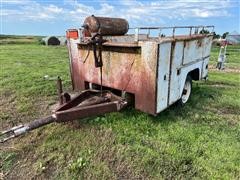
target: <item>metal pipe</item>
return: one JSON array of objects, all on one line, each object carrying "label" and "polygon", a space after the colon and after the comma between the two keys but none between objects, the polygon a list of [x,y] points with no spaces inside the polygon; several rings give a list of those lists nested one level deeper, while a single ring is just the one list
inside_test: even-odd
[{"label": "metal pipe", "polygon": [[13,138],[17,137],[35,129],[43,126],[54,122],[55,121],[55,117],[51,116],[49,116],[44,118],[38,119],[37,119],[31,122],[24,125],[19,125],[12,128],[8,130],[4,131],[1,132],[0,137],[0,143],[3,143]]},{"label": "metal pipe", "polygon": [[57,89],[58,93],[59,103],[61,106],[63,103],[63,98],[62,94],[63,92],[62,85],[62,81],[60,77],[58,75],[57,82]]}]

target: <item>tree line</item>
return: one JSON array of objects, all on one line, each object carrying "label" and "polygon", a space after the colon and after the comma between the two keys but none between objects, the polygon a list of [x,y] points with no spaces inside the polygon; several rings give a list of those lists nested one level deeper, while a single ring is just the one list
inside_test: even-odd
[{"label": "tree line", "polygon": [[[215,34],[217,33],[213,32],[213,39],[219,39],[221,37],[223,39],[227,38],[226,37],[229,33],[230,32],[226,32],[221,35],[219,34]],[[208,34],[211,33],[207,30],[203,29],[198,33],[203,34]]]}]

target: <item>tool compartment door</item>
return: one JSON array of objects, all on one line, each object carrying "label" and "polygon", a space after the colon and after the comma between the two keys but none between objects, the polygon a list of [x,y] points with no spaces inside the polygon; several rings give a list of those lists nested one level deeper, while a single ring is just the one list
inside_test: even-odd
[{"label": "tool compartment door", "polygon": [[167,108],[168,106],[168,94],[169,82],[170,74],[169,74],[171,50],[171,42],[167,42],[165,43],[159,44],[158,64],[157,73],[158,74],[157,79],[157,106],[156,113],[158,113]]},{"label": "tool compartment door", "polygon": [[[185,81],[185,77],[181,76],[181,66],[183,59],[184,43],[183,41],[179,41],[175,43],[175,44],[172,48],[171,70],[170,81],[169,83],[170,87],[168,103],[168,105],[170,105],[176,102],[181,96],[181,88],[180,90],[181,84],[179,83],[184,83]],[[183,77],[183,79],[180,78]]]}]

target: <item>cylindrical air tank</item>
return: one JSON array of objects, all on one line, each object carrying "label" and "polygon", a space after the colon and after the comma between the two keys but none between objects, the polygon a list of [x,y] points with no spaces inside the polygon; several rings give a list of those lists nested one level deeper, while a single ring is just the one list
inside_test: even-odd
[{"label": "cylindrical air tank", "polygon": [[127,20],[120,18],[99,17],[97,17],[93,15],[86,18],[83,25],[84,29],[88,30],[88,32],[92,34],[97,33],[99,33],[104,36],[105,35],[113,35],[111,36],[118,35],[123,35],[127,33],[129,26]]}]

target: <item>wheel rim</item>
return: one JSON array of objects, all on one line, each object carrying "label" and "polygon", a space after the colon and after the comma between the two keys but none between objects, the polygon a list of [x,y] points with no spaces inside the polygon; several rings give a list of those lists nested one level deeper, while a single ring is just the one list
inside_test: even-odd
[{"label": "wheel rim", "polygon": [[182,97],[182,102],[185,103],[187,102],[190,96],[191,90],[191,83],[188,81],[186,81],[184,87]]}]

